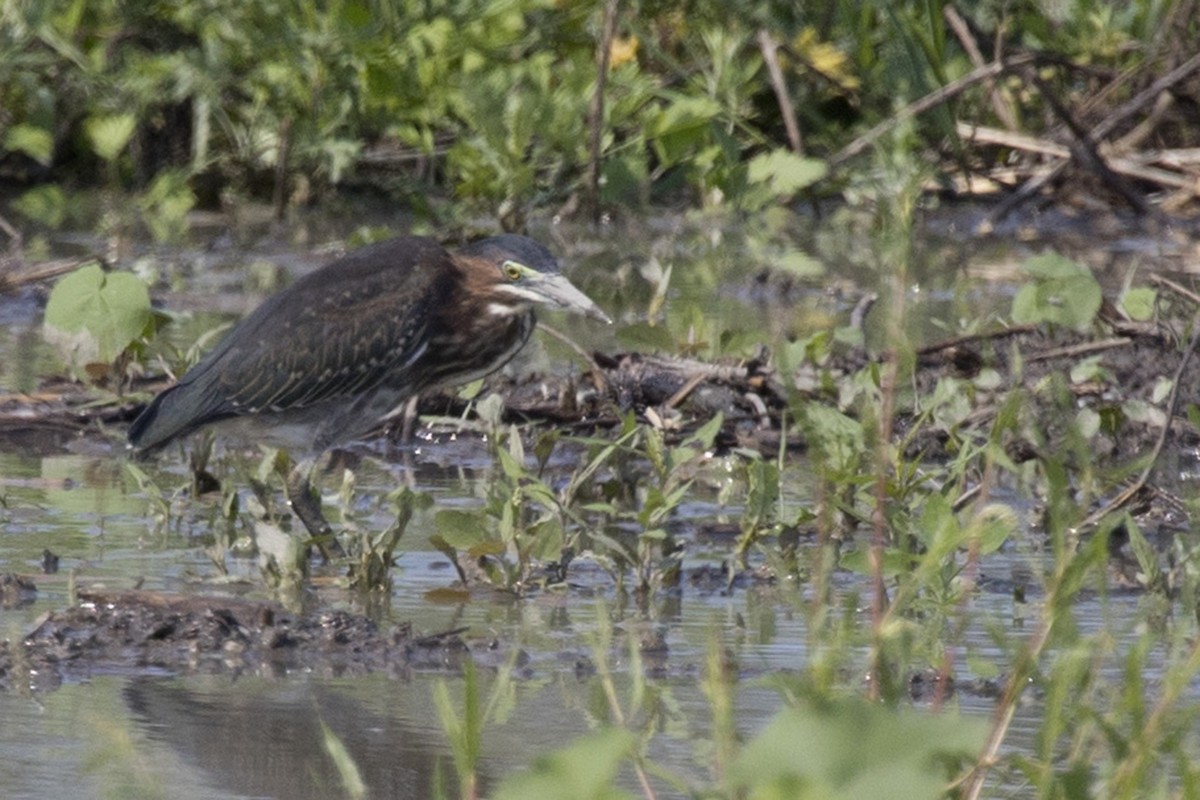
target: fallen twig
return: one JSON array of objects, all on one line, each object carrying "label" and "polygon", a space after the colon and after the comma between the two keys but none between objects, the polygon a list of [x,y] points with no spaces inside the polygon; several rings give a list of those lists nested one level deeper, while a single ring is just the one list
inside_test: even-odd
[{"label": "fallen twig", "polygon": [[695,374],[676,392],[666,401],[665,406],[669,408],[677,408],[697,386],[704,382],[705,378],[704,374]]},{"label": "fallen twig", "polygon": [[1098,341],[1090,341],[1058,348],[1025,356],[1025,361],[1029,363],[1066,358],[1072,359],[1095,353],[1128,346],[1133,343],[1131,339],[1124,337],[1117,337]]},{"label": "fallen twig", "polygon": [[1200,296],[1191,290],[1172,280],[1163,276],[1151,274],[1149,278],[1151,282],[1169,289],[1184,298],[1189,300],[1200,307]]},{"label": "fallen twig", "polygon": [[[1166,164],[1171,164],[1173,151],[1160,151],[1151,155],[1119,157],[1106,157],[1108,166],[1117,173],[1170,188],[1200,195],[1200,180],[1193,176],[1183,175],[1149,165],[1156,162]],[[966,123],[960,121],[956,126],[957,133],[963,138],[978,143],[995,145],[1060,159],[1068,160],[1073,156],[1069,147],[1041,137]],[[1178,157],[1181,163],[1192,163],[1182,161],[1188,156],[1182,154]]]},{"label": "fallen twig", "polygon": [[[1200,55],[1199,53],[1149,85],[1103,120],[1091,130],[1090,136],[1093,141],[1103,140],[1129,118],[1141,112],[1145,105],[1153,100],[1162,92],[1178,83],[1200,69]],[[1063,161],[1047,172],[1030,179],[1015,192],[996,206],[976,228],[976,234],[992,233],[997,223],[1017,207],[1036,194],[1043,187],[1059,176],[1069,162]]]},{"label": "fallen twig", "polygon": [[25,285],[38,282],[71,272],[82,266],[97,262],[97,258],[91,257],[63,259],[22,266],[6,270],[0,270],[0,294],[13,291]]},{"label": "fallen twig", "polygon": [[0,232],[2,232],[10,238],[9,252],[11,257],[19,257],[23,246],[23,238],[21,232],[15,227],[2,215],[0,215]]},{"label": "fallen twig", "polygon": [[[985,60],[965,21],[954,6],[947,4],[943,9],[943,15],[976,69],[986,66]],[[1019,127],[1012,106],[998,89],[994,78],[987,78],[984,83],[994,112],[1007,129],[1014,130]]]},{"label": "fallen twig", "polygon": [[1148,203],[1146,199],[1113,171],[1097,147],[1098,138],[1085,130],[1066,107],[1047,83],[1035,74],[1031,74],[1030,78],[1052,110],[1072,135],[1074,143],[1071,149],[1073,157],[1083,166],[1096,175],[1098,179],[1112,191],[1123,198],[1140,216],[1161,216],[1160,212]]},{"label": "fallen twig", "polygon": [[1003,61],[996,61],[979,68],[900,109],[889,119],[877,125],[840,150],[829,159],[828,164],[831,170],[862,153],[876,141],[897,125],[949,100],[977,83],[992,79],[1006,72],[1033,62],[1033,55],[1022,55]]},{"label": "fallen twig", "polygon": [[1040,326],[1033,324],[1025,324],[1023,325],[1014,325],[994,332],[968,334],[921,347],[917,351],[917,355],[926,355],[936,353],[948,349],[982,341],[987,341],[1025,334],[1034,333],[1040,330]]},{"label": "fallen twig", "polygon": [[1138,479],[1102,507],[1087,517],[1076,529],[1078,531],[1090,529],[1096,525],[1107,515],[1121,508],[1137,495],[1146,485],[1156,465],[1167,440],[1178,405],[1181,382],[1184,371],[1197,347],[1200,346],[1200,327],[1197,327],[1181,358],[1173,377],[1171,392],[1166,410],[1165,419],[1147,464]]}]

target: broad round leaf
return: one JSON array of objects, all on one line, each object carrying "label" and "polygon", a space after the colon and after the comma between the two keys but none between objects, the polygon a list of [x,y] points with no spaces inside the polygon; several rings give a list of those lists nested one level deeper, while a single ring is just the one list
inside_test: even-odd
[{"label": "broad round leaf", "polygon": [[436,512],[435,523],[439,534],[444,541],[454,548],[461,550],[466,550],[479,544],[486,536],[487,531],[483,516],[480,512],[451,509],[447,509]]},{"label": "broad round leaf", "polygon": [[1083,331],[1090,326],[1100,308],[1103,293],[1094,276],[1087,267],[1056,254],[1049,253],[1032,258],[1023,265],[1023,270],[1033,278],[1033,282],[1022,287],[1013,299],[1012,316],[1015,323],[1050,323]]},{"label": "broad round leaf", "polygon": [[106,273],[97,263],[81,268],[59,280],[50,294],[44,317],[44,335],[49,342],[57,347],[71,366],[77,368],[92,364],[112,364],[131,343],[144,332],[151,318],[150,298],[145,284],[133,274],[121,272]]}]

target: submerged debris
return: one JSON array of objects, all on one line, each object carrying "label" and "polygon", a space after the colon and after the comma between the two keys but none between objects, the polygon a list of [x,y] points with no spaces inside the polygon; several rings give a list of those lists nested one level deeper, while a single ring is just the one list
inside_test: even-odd
[{"label": "submerged debris", "polygon": [[13,608],[31,604],[36,598],[37,592],[36,585],[30,580],[21,576],[9,573],[0,575],[0,607],[7,608]]}]

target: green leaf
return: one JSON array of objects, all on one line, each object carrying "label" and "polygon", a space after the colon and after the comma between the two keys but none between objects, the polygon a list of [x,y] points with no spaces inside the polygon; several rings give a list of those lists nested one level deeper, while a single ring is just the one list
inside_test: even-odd
[{"label": "green leaf", "polygon": [[555,509],[558,505],[558,498],[550,487],[539,481],[528,479],[521,489],[527,504],[536,503],[547,509]]},{"label": "green leaf", "polygon": [[307,561],[306,550],[301,539],[284,531],[277,526],[261,520],[254,523],[254,540],[258,550],[260,567],[277,571],[280,580],[286,584],[297,583],[303,579],[307,569]]},{"label": "green leaf", "polygon": [[1157,299],[1157,292],[1153,289],[1146,287],[1137,287],[1130,289],[1123,294],[1120,301],[1121,308],[1133,319],[1140,321],[1147,321],[1153,318],[1155,306]]},{"label": "green leaf", "polygon": [[821,404],[813,403],[805,405],[799,415],[811,446],[817,449],[835,465],[841,468],[851,466],[861,455],[865,447],[865,441],[862,423],[835,409]]},{"label": "green leaf", "polygon": [[561,430],[556,429],[544,432],[535,440],[533,449],[534,455],[537,462],[539,471],[545,466],[562,435]]},{"label": "green leaf", "polygon": [[52,133],[44,129],[30,124],[23,123],[12,126],[5,137],[4,145],[7,150],[21,152],[43,165],[49,165],[52,160],[54,144]]},{"label": "green leaf", "polygon": [[709,124],[721,111],[720,106],[712,99],[705,97],[684,97],[677,99],[656,115],[651,117],[646,126],[646,137],[651,141],[662,166],[671,166],[692,152],[703,147],[709,140]]},{"label": "green leaf", "polygon": [[1067,279],[1092,274],[1088,268],[1072,260],[1053,252],[1049,252],[1029,258],[1022,266],[1023,271],[1036,280]]},{"label": "green leaf", "polygon": [[142,218],[156,240],[165,241],[181,238],[187,227],[186,219],[187,215],[195,204],[195,196],[190,187],[187,174],[179,169],[161,172],[137,200],[142,213]]},{"label": "green leaf", "polygon": [[367,788],[357,764],[342,740],[321,719],[320,724],[323,749],[333,764],[340,779],[345,797],[355,799],[367,797]]},{"label": "green leaf", "polygon": [[777,149],[770,152],[761,154],[751,159],[748,165],[748,179],[754,183],[767,183],[775,195],[780,198],[790,197],[801,189],[814,183],[824,177],[827,171],[825,163],[821,160],[803,157],[785,149]]},{"label": "green leaf", "polygon": [[634,206],[642,204],[647,200],[650,180],[646,154],[643,149],[629,149],[607,158],[602,169],[601,202],[608,204],[619,203]]},{"label": "green leaf", "polygon": [[[497,453],[497,460],[505,476],[511,481],[516,482],[526,476],[525,470],[523,465],[514,455],[505,449],[499,449]],[[514,438],[510,438],[510,443],[514,441],[520,442],[519,435],[514,435]]]},{"label": "green leaf", "polygon": [[564,531],[561,521],[556,518],[549,518],[530,527],[527,533],[529,540],[527,547],[529,557],[543,561],[557,560],[561,558],[565,537]]},{"label": "green leaf", "polygon": [[975,655],[968,653],[966,656],[966,662],[967,668],[972,674],[981,679],[990,680],[998,678],[1002,675],[1002,670],[996,663],[981,656]]},{"label": "green leaf", "polygon": [[1051,323],[1083,331],[1091,324],[1101,305],[1102,295],[1100,286],[1087,267],[1056,254],[1050,253],[1028,259],[1023,270],[1035,280],[1020,289],[1013,300],[1012,315],[1014,322],[1025,324]]},{"label": "green leaf", "polygon": [[720,105],[710,98],[699,96],[686,96],[680,95],[649,121],[646,132],[651,136],[656,137],[705,127],[709,121],[718,116],[721,110]]},{"label": "green leaf", "polygon": [[789,249],[773,260],[773,266],[780,271],[801,278],[811,278],[823,275],[825,271],[825,266],[821,260],[812,256],[800,249]]},{"label": "green leaf", "polygon": [[[911,554],[903,552],[894,548],[888,548],[883,551],[880,571],[886,576],[890,577],[911,572],[914,565],[914,558]],[[875,570],[870,560],[870,551],[864,548],[844,553],[838,560],[838,565],[843,569],[862,575],[872,575]]]},{"label": "green leaf", "polygon": [[63,192],[58,186],[47,184],[25,192],[12,203],[13,207],[24,216],[34,221],[52,228],[58,228],[66,218],[67,206],[67,198]]},{"label": "green leaf", "polygon": [[1080,591],[1088,577],[1095,569],[1102,568],[1108,557],[1108,536],[1098,534],[1082,544],[1066,562],[1061,574],[1058,586],[1058,599],[1066,603],[1070,598]]},{"label": "green leaf", "polygon": [[1076,427],[1080,435],[1085,439],[1090,439],[1100,431],[1101,427],[1101,416],[1096,410],[1089,408],[1083,408],[1076,415]]},{"label": "green leaf", "polygon": [[1186,416],[1193,428],[1200,429],[1200,408],[1195,404],[1190,403],[1186,405]]},{"label": "green leaf", "polygon": [[1166,376],[1159,376],[1152,390],[1150,402],[1154,404],[1159,404],[1164,402],[1169,397],[1174,386],[1174,381]]},{"label": "green leaf", "polygon": [[97,116],[89,118],[84,125],[85,131],[91,143],[93,151],[104,160],[109,161],[115,160],[125,148],[134,131],[136,124],[136,117],[131,114],[114,114],[116,115]]},{"label": "green leaf", "polygon": [[724,423],[724,419],[723,412],[719,412],[693,433],[686,441],[688,443],[694,442],[698,444],[705,450],[711,449]]},{"label": "green leaf", "polygon": [[620,764],[630,753],[634,744],[634,736],[623,729],[609,728],[586,735],[564,748],[537,759],[530,771],[510,777],[499,786],[493,796],[497,800],[624,800],[633,796],[612,786]]},{"label": "green leaf", "polygon": [[481,512],[447,509],[436,512],[435,524],[442,541],[459,550],[467,550],[484,541],[487,536],[487,530]]},{"label": "green leaf", "polygon": [[1011,507],[998,503],[993,503],[986,506],[971,520],[967,533],[969,539],[978,539],[980,554],[985,555],[996,551],[1018,531],[1018,517]]},{"label": "green leaf", "polygon": [[45,338],[57,347],[72,366],[77,367],[96,363],[111,364],[145,331],[151,319],[150,299],[146,285],[134,274],[122,272],[105,272],[97,263],[83,267],[59,280],[52,291],[45,310],[44,331]]},{"label": "green leaf", "polygon": [[498,540],[484,540],[466,550],[466,554],[473,559],[477,559],[486,556],[499,556],[505,553],[507,549],[505,542]]},{"label": "green leaf", "polygon": [[729,777],[734,787],[752,797],[837,797],[845,800],[886,798],[894,800],[940,797],[946,790],[945,760],[972,758],[983,744],[987,726],[983,720],[965,719],[948,714],[934,715],[898,710],[849,699],[817,709],[785,709],[759,735],[750,741],[730,768]]},{"label": "green leaf", "polygon": [[1138,562],[1142,580],[1146,586],[1164,586],[1165,582],[1159,562],[1158,554],[1142,532],[1131,514],[1126,513],[1121,520],[1125,527],[1128,534],[1130,547]]},{"label": "green leaf", "polygon": [[1092,381],[1103,381],[1110,380],[1112,376],[1106,366],[1102,356],[1092,356],[1081,360],[1072,366],[1069,374],[1072,384],[1080,384]]}]

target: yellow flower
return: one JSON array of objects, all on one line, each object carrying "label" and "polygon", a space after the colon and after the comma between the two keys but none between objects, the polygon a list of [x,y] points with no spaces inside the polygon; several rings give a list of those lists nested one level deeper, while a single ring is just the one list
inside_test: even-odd
[{"label": "yellow flower", "polygon": [[614,38],[610,46],[610,68],[615,69],[636,59],[639,43],[639,39],[635,36]]},{"label": "yellow flower", "polygon": [[860,79],[849,71],[849,58],[832,43],[820,41],[816,30],[810,26],[801,30],[791,42],[791,49],[804,63],[846,91],[854,91],[860,87]]}]

